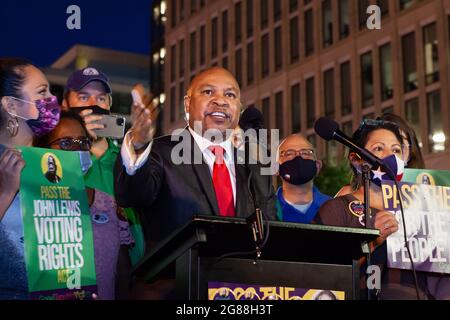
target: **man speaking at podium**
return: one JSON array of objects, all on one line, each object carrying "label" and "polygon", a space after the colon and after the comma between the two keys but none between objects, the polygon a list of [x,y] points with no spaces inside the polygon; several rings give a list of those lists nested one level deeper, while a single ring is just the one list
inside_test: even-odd
[{"label": "man speaking at podium", "polygon": [[243,160],[246,157],[233,147],[230,137],[238,123],[241,106],[239,85],[233,75],[224,68],[214,67],[202,72],[193,78],[184,100],[184,105],[188,126],[169,135],[153,139],[155,118],[152,111],[142,103],[134,103],[132,112],[133,126],[125,137],[115,170],[115,190],[118,203],[123,207],[145,207],[146,216],[151,242],[159,241],[191,219],[195,214],[245,218],[254,213],[256,205],[262,210],[265,217],[269,219],[276,219],[275,195],[270,176],[261,175],[260,165],[254,164],[245,164]]}]

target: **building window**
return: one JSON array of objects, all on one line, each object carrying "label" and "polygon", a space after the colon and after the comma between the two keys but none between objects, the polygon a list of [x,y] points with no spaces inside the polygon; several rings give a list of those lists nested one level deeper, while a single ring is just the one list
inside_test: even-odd
[{"label": "building window", "polygon": [[181,39],[179,43],[179,76],[182,77],[184,76],[184,62],[185,58],[184,45],[184,39]]},{"label": "building window", "polygon": [[283,27],[279,26],[275,29],[275,49],[274,47],[275,53],[275,71],[279,71],[282,67],[283,62],[282,55],[283,52],[282,47],[282,28]]},{"label": "building window", "polygon": [[[179,2],[180,10],[179,8],[180,14],[180,22],[184,20],[185,5],[184,4],[185,1],[183,0],[179,0]],[[175,4],[175,1],[171,1],[174,2]]]},{"label": "building window", "polygon": [[339,31],[340,39],[343,39],[349,36],[350,32],[349,11],[349,5],[348,0],[339,0]]},{"label": "building window", "polygon": [[381,88],[381,93],[382,101],[388,100],[393,97],[393,81],[392,74],[393,70],[392,66],[391,45],[387,44],[382,46],[379,50],[380,54],[380,60],[381,66],[380,70]]},{"label": "building window", "polygon": [[322,26],[323,32],[322,30],[323,38],[323,47],[326,47],[332,45],[333,41],[333,15],[332,11],[331,0],[326,0],[322,2]]},{"label": "building window", "polygon": [[213,60],[217,55],[218,49],[218,36],[217,38],[218,30],[218,19],[219,18],[215,17],[212,19],[211,34],[211,56]]},{"label": "building window", "polygon": [[308,128],[312,128],[314,124],[316,116],[315,113],[315,92],[314,77],[312,77],[306,80],[306,96],[307,118],[307,126]]},{"label": "building window", "polygon": [[387,16],[389,13],[389,0],[377,0],[377,4],[380,8],[382,18],[383,17]]},{"label": "building window", "polygon": [[249,85],[253,84],[254,80],[254,49],[253,42],[247,44],[247,85]]},{"label": "building window", "polygon": [[358,0],[358,17],[359,29],[361,30],[365,28],[366,28],[366,24],[368,16],[367,15],[367,9],[370,4],[370,0]]},{"label": "building window", "polygon": [[374,102],[373,97],[373,79],[372,56],[372,52],[368,52],[368,53],[361,55],[361,63],[362,95],[362,103],[363,107],[367,107],[372,106]]},{"label": "building window", "polygon": [[301,124],[300,93],[300,84],[296,84],[292,86],[291,87],[291,111],[292,131],[293,133],[302,131],[301,130]]},{"label": "building window", "polygon": [[246,24],[247,38],[251,37],[253,34],[253,0],[247,0],[246,5]]},{"label": "building window", "polygon": [[436,26],[436,23],[431,23],[433,24],[428,25],[423,28],[424,48],[424,63],[425,67],[426,83],[428,85],[433,83],[439,81],[439,68],[438,45]]},{"label": "building window", "polygon": [[261,0],[260,3],[260,19],[261,29],[263,29],[267,27],[268,25],[268,0]]},{"label": "building window", "polygon": [[241,49],[237,49],[235,53],[235,73],[236,79],[238,83],[241,87],[243,86],[242,77],[242,51]]},{"label": "building window", "polygon": [[417,97],[406,101],[405,106],[405,117],[406,119],[412,127],[418,139],[419,145],[421,148],[423,144],[422,141],[421,133],[420,118],[419,101]]},{"label": "building window", "polygon": [[345,62],[340,65],[340,69],[341,99],[341,109],[342,115],[346,115],[352,113],[352,82],[351,73],[350,62]]},{"label": "building window", "polygon": [[227,10],[223,12],[222,13],[222,52],[226,52],[228,49],[228,12]]},{"label": "building window", "polygon": [[190,8],[191,6],[190,12],[191,14],[195,13],[196,9],[196,1],[198,0],[191,0],[190,3],[191,3]]},{"label": "building window", "polygon": [[[173,1],[171,4],[171,26],[172,28],[176,26],[177,20],[177,12],[176,3]],[[181,21],[181,17],[180,15],[180,19]]]},{"label": "building window", "polygon": [[334,80],[334,69],[330,69],[324,72],[324,103],[325,115],[328,116],[334,117],[335,113],[335,101]]},{"label": "building window", "polygon": [[270,129],[270,97],[269,97],[262,99],[262,108],[264,120],[264,125],[266,129]]},{"label": "building window", "polygon": [[269,72],[269,34],[267,33],[262,36],[262,45],[261,50],[262,48],[261,55],[261,63],[262,77],[268,76]]},{"label": "building window", "polygon": [[205,6],[205,2],[207,1],[204,0],[200,0],[200,8],[203,8]]},{"label": "building window", "polygon": [[298,62],[299,58],[299,42],[298,21],[298,17],[295,17],[290,20],[290,30],[289,34],[290,38],[290,63],[293,63]]},{"label": "building window", "polygon": [[342,129],[343,133],[350,137],[352,136],[353,132],[353,128],[352,121],[349,121],[342,124]]},{"label": "building window", "polygon": [[206,50],[205,33],[205,27],[204,25],[200,27],[200,65],[204,65],[205,63],[205,54]]},{"label": "building window", "polygon": [[279,136],[280,138],[284,137],[284,131],[285,133],[284,126],[284,122],[283,101],[283,92],[277,92],[275,95],[275,108],[276,126],[278,130],[279,128]]},{"label": "building window", "polygon": [[336,166],[337,164],[337,154],[338,150],[336,141],[334,140],[332,140],[326,143],[326,154],[327,164],[331,166]]},{"label": "building window", "polygon": [[298,0],[290,0],[289,3],[289,12],[291,13],[297,10],[298,8]]},{"label": "building window", "polygon": [[400,8],[401,10],[409,8],[414,2],[414,0],[399,0]]},{"label": "building window", "polygon": [[179,95],[178,106],[178,110],[179,118],[182,119],[185,113],[184,106],[184,97],[185,95],[184,82],[180,82],[179,85]]},{"label": "building window", "polygon": [[172,45],[171,48],[171,53],[170,60],[171,58],[170,69],[170,80],[173,82],[175,80],[176,74],[176,62],[174,58],[176,57],[176,45]]},{"label": "building window", "polygon": [[282,1],[275,1],[277,0],[273,1],[274,15],[274,20],[275,22],[280,20],[282,15],[282,6],[281,8]]},{"label": "building window", "polygon": [[243,3],[239,2],[235,4],[235,44],[237,44],[241,43],[242,37],[242,4]]},{"label": "building window", "polygon": [[403,66],[403,72],[404,88],[405,92],[415,91],[418,87],[417,76],[416,55],[415,34],[416,33],[412,32],[402,37],[402,44]]},{"label": "building window", "polygon": [[428,113],[428,127],[429,147],[429,151],[433,153],[445,151],[446,136],[444,132],[443,127],[441,108],[440,94],[439,90],[431,93],[427,95]]},{"label": "building window", "polygon": [[228,57],[226,56],[222,58],[222,67],[226,69],[228,69]]},{"label": "building window", "polygon": [[195,70],[196,66],[196,56],[197,58],[196,51],[196,33],[195,31],[190,33],[190,68],[191,72]]},{"label": "building window", "polygon": [[304,11],[305,31],[304,29],[305,35],[305,55],[307,56],[311,55],[314,51],[314,35],[313,14],[313,10],[311,9],[305,12]]},{"label": "building window", "polygon": [[170,90],[170,121],[173,122],[176,120],[176,116],[177,110],[176,106],[177,102],[176,95],[176,86],[172,86]]}]

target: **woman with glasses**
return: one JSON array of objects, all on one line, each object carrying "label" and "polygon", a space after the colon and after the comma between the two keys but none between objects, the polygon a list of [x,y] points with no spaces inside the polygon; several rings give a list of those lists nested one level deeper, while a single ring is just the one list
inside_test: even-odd
[{"label": "woman with glasses", "polygon": [[[398,222],[393,214],[384,210],[381,187],[381,180],[388,178],[379,170],[371,171],[370,197],[371,217],[367,227],[380,230],[380,236],[370,244],[372,255],[372,265],[377,264],[382,268],[381,291],[374,291],[378,299],[416,299],[416,293],[414,283],[410,277],[410,272],[404,272],[396,273],[394,269],[386,268],[387,256],[386,238],[399,230]],[[398,126],[394,123],[381,120],[364,120],[352,137],[358,145],[368,150],[384,161],[395,175],[403,170],[404,163],[407,159],[405,155],[405,146]],[[365,228],[364,199],[364,187],[362,181],[362,169],[363,161],[355,152],[350,152],[348,158],[355,177],[355,188],[351,193],[337,197],[327,202],[321,207],[317,216],[317,220],[319,224],[360,228]],[[419,279],[419,290],[427,291],[424,279]],[[421,291],[421,298],[427,297]]]},{"label": "woman with glasses", "polygon": [[[123,210],[117,206],[114,198],[106,193],[96,189],[86,188],[92,221],[94,240],[94,254],[97,280],[98,294],[100,299],[111,300],[118,298],[128,298],[129,273],[130,263],[128,253],[128,247],[134,243],[129,230],[129,225],[123,214]],[[37,141],[37,146],[68,151],[81,152],[89,152],[92,143],[82,119],[77,113],[69,112],[61,112],[61,119],[59,125],[50,133]]]},{"label": "woman with glasses", "polygon": [[32,146],[35,138],[52,130],[58,124],[60,109],[56,97],[52,96],[49,90],[50,86],[44,74],[37,68],[25,60],[13,58],[0,58],[0,300],[7,299],[28,299],[28,287],[24,254],[24,236],[19,194],[21,172],[25,164],[20,152],[15,148],[19,146]]}]

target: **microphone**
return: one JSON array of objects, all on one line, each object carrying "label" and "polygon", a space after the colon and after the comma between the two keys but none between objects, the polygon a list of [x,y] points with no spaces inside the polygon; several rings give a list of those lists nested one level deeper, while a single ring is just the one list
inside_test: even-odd
[{"label": "microphone", "polygon": [[339,130],[339,125],[335,121],[330,118],[326,117],[320,117],[315,123],[314,129],[317,134],[326,141],[335,140],[341,143],[346,146],[351,150],[357,153],[364,160],[370,164],[375,168],[381,167],[382,168],[386,168],[382,160],[367,150],[358,146],[354,141],[343,132]]}]

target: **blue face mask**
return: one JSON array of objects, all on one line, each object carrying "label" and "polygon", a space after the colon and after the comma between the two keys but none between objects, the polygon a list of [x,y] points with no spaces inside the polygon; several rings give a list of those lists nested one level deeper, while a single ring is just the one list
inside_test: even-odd
[{"label": "blue face mask", "polygon": [[77,151],[79,155],[80,159],[81,168],[84,176],[86,174],[92,165],[92,163],[91,156],[89,151]]}]

